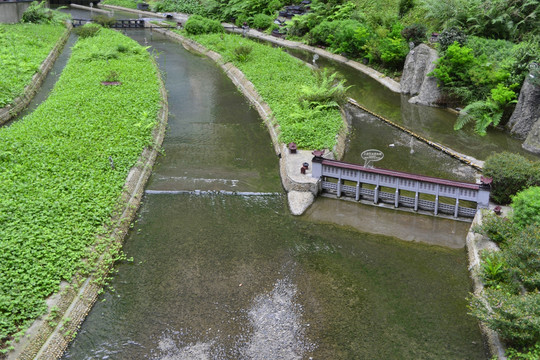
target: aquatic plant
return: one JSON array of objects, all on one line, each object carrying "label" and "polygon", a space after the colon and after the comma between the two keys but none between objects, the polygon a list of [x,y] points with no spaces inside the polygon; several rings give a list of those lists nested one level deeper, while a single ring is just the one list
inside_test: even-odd
[{"label": "aquatic plant", "polygon": [[[93,265],[110,241],[110,236],[104,236],[98,243],[97,234],[106,235],[106,227],[119,200],[127,174],[135,164],[144,147],[152,144],[152,132],[160,105],[159,82],[155,65],[145,49],[132,40],[115,31],[102,28],[96,36],[80,39],[73,48],[71,57],[49,98],[30,115],[8,127],[0,129],[0,230],[0,332],[0,350],[5,351],[17,333],[21,334],[34,319],[46,311],[45,298],[58,290],[61,280],[71,281],[77,272],[91,272]],[[103,87],[100,82],[112,71],[122,75],[123,86]],[[115,53],[117,57],[109,58],[94,55],[102,51]],[[118,52],[118,45],[122,45],[130,51]],[[109,160],[114,160],[114,169]]]}]

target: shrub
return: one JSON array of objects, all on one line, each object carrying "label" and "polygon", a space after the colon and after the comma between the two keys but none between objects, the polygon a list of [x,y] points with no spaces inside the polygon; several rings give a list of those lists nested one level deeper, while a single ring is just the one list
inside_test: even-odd
[{"label": "shrub", "polygon": [[472,310],[472,314],[487,324],[491,329],[496,330],[501,337],[511,346],[525,347],[534,345],[540,337],[540,293],[528,293],[524,295],[519,295],[507,292],[503,289],[487,288],[485,290],[487,303],[491,306],[488,308],[482,300],[477,298],[473,299]]},{"label": "shrub", "polygon": [[192,15],[188,20],[185,25],[185,29],[188,34],[199,35],[197,34],[219,33],[224,31],[223,27],[219,21],[203,17],[199,15]]},{"label": "shrub", "polygon": [[116,18],[103,14],[98,14],[100,15],[96,15],[92,16],[92,20],[96,23],[106,28],[108,28],[112,26],[116,21]]},{"label": "shrub", "polygon": [[400,33],[407,42],[414,42],[415,46],[416,46],[424,42],[427,38],[426,33],[427,35],[427,29],[425,25],[421,24],[414,24],[404,28]]},{"label": "shrub", "polygon": [[430,75],[434,75],[439,81],[441,83],[446,86],[461,86],[470,84],[470,81],[467,70],[474,64],[475,58],[471,49],[465,46],[461,46],[458,42],[455,42],[449,46],[445,54],[436,61],[436,67]]},{"label": "shrub", "polygon": [[101,26],[97,24],[88,23],[83,26],[78,27],[73,30],[75,34],[79,36],[81,38],[86,38],[94,36],[99,32],[102,27]]},{"label": "shrub", "polygon": [[347,101],[346,91],[349,88],[344,86],[345,80],[337,81],[338,73],[329,74],[327,69],[315,72],[316,78],[316,83],[310,86],[306,85],[302,86],[302,94],[299,99],[299,100],[303,107],[308,108],[315,108],[319,106],[334,107],[338,107]]},{"label": "shrub", "polygon": [[343,53],[355,57],[366,55],[366,50],[365,46],[372,35],[369,29],[357,21],[353,20],[341,20],[332,22],[324,21],[310,31],[310,44],[329,45],[335,53]]},{"label": "shrub", "polygon": [[534,292],[540,290],[540,223],[536,223],[526,227],[521,231],[515,234],[508,241],[502,252],[504,256],[509,269],[512,281],[519,281],[527,291]]},{"label": "shrub", "polygon": [[512,197],[512,203],[511,205],[514,210],[513,220],[520,226],[524,227],[531,224],[540,224],[540,187],[537,186],[528,188],[518,193]]},{"label": "shrub", "polygon": [[482,225],[479,230],[480,233],[488,237],[494,242],[500,245],[504,243],[508,239],[512,238],[516,234],[520,231],[513,221],[507,218],[498,216],[491,212],[484,216]]},{"label": "shrub", "polygon": [[273,22],[273,18],[271,16],[264,14],[258,14],[253,17],[252,24],[252,26],[257,29],[265,30],[271,26]]},{"label": "shrub", "polygon": [[510,203],[512,194],[514,195],[528,187],[540,185],[540,179],[538,174],[540,167],[538,162],[533,163],[521,155],[505,152],[504,152],[487,157],[483,171],[484,175],[493,178],[491,197],[495,202],[502,204],[506,204]]},{"label": "shrub", "polygon": [[24,12],[21,18],[21,22],[25,23],[48,24],[63,24],[66,20],[70,18],[70,15],[56,11],[50,9],[45,7],[45,1],[38,2],[34,1]]},{"label": "shrub", "polygon": [[200,14],[204,12],[204,10],[199,0],[163,0],[154,3],[152,10],[156,12],[179,12],[191,14]]},{"label": "shrub", "polygon": [[241,62],[244,62],[248,60],[251,53],[253,49],[252,46],[246,45],[237,46],[234,50],[235,59]]},{"label": "shrub", "polygon": [[399,5],[398,15],[400,18],[402,17],[410,11],[414,6],[414,0],[400,0]]},{"label": "shrub", "polygon": [[310,44],[315,45],[326,45],[328,44],[327,40],[330,34],[334,33],[338,26],[338,22],[323,21],[312,29],[309,33],[309,40]]},{"label": "shrub", "polygon": [[453,44],[457,42],[460,46],[464,46],[467,40],[466,34],[460,29],[456,27],[451,27],[447,29],[444,29],[438,37],[438,41],[441,51],[445,51]]}]

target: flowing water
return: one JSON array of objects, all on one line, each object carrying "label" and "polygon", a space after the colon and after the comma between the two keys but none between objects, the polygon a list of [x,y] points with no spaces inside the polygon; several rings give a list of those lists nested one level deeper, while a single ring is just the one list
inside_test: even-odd
[{"label": "flowing water", "polygon": [[[135,224],[125,241],[124,252],[134,260],[120,262],[110,286],[99,299],[63,358],[68,359],[461,359],[485,359],[478,323],[467,314],[466,299],[470,286],[463,243],[469,224],[408,214],[397,220],[394,210],[380,209],[376,215],[354,213],[350,203],[320,199],[303,218],[289,215],[279,178],[278,163],[268,134],[257,114],[218,67],[208,59],[189,53],[180,45],[147,30],[132,30],[127,33],[142,43],[148,42],[159,55],[159,66],[166,75],[170,115],[163,156],[158,159]],[[360,216],[381,218],[366,229],[355,223],[338,219]],[[397,224],[391,232],[387,224],[404,223],[408,231],[400,233]],[[420,242],[443,244],[450,247],[424,244]]]}]

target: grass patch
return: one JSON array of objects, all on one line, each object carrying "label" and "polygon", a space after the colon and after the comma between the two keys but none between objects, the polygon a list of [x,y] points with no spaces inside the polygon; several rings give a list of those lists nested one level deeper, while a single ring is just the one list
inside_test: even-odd
[{"label": "grass patch", "polygon": [[126,8],[135,9],[137,9],[137,3],[141,1],[125,0],[105,0],[101,2],[101,4],[108,5],[118,6]]},{"label": "grass patch", "polygon": [[55,45],[65,31],[65,27],[59,25],[39,24],[0,24],[0,109],[13,102],[13,100],[22,95],[26,86],[30,84],[32,78]]},{"label": "grass patch", "polygon": [[[152,133],[160,106],[159,82],[156,69],[149,54],[134,41],[112,30],[102,29],[96,36],[80,39],[73,48],[72,55],[49,98],[30,115],[8,127],[0,129],[0,242],[0,349],[6,349],[15,334],[26,328],[30,322],[46,311],[45,298],[58,290],[61,279],[71,281],[75,274],[86,269],[82,259],[89,267],[100,254],[89,249],[96,243],[96,236],[104,233],[116,206],[129,170],[134,166],[144,147],[152,143]],[[105,86],[101,84],[114,71],[122,84],[118,86]]]},{"label": "grass patch", "polygon": [[[254,85],[258,92],[271,108],[274,117],[281,129],[280,141],[284,143],[295,142],[300,148],[313,149],[333,148],[336,143],[336,135],[344,125],[338,108],[326,105],[311,107],[302,106],[300,99],[305,93],[306,88],[317,88],[319,80],[315,73],[301,61],[291,56],[280,49],[255,42],[237,35],[227,34],[208,34],[208,35],[189,36],[206,47],[221,54],[225,61],[232,63],[241,70]],[[238,56],[238,48],[252,48],[248,56]],[[185,32],[177,30],[182,36],[187,36]]]}]

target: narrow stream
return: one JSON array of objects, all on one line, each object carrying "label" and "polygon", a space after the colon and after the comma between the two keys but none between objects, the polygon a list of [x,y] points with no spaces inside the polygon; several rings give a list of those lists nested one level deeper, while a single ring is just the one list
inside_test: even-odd
[{"label": "narrow stream", "polygon": [[[404,214],[400,221],[408,226],[407,240],[426,241],[436,237],[435,243],[448,242],[451,248],[398,240],[394,234],[384,234],[385,221],[373,221],[370,229],[359,229],[358,224],[333,221],[332,216],[354,215],[332,205],[340,202],[322,199],[323,207],[312,208],[309,215],[298,218],[289,214],[279,178],[278,163],[268,134],[257,114],[212,60],[189,53],[180,45],[147,30],[130,30],[127,34],[142,43],[148,42],[159,55],[159,66],[166,75],[166,86],[169,93],[169,127],[164,144],[165,152],[156,165],[135,225],[125,240],[124,250],[133,260],[118,264],[117,273],[84,322],[78,335],[65,354],[64,359],[426,359],[484,359],[485,355],[477,322],[467,314],[467,297],[470,286],[463,240],[470,224],[441,219]],[[384,210],[373,216],[395,222],[395,211]],[[198,190],[222,190],[243,192],[250,195],[233,195]]]}]

